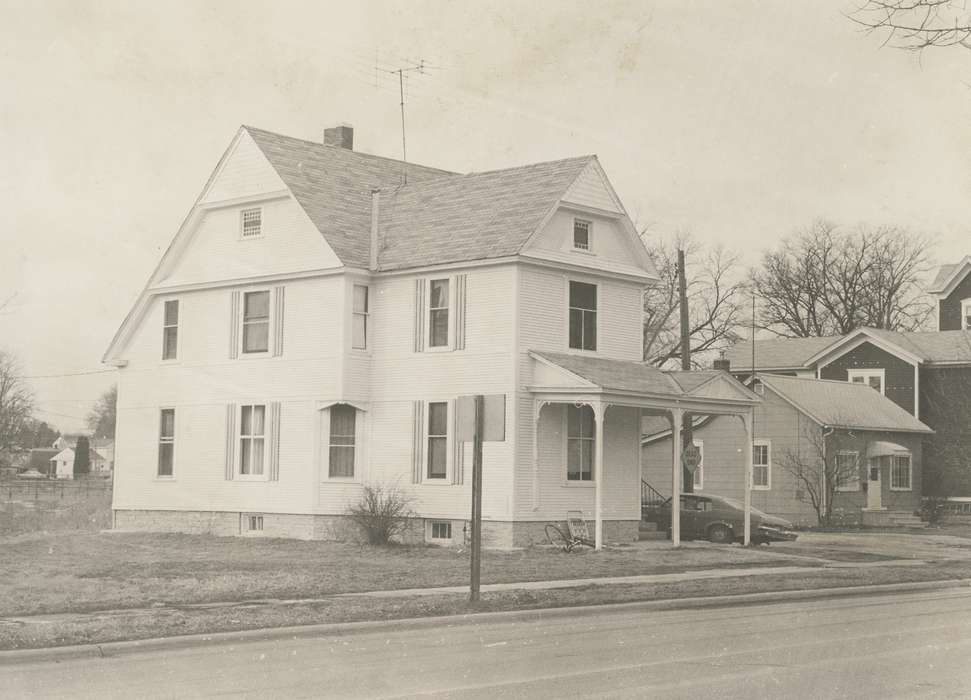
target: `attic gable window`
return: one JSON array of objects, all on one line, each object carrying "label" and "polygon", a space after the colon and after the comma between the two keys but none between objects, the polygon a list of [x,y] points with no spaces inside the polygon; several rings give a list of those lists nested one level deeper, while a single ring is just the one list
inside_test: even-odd
[{"label": "attic gable window", "polygon": [[258,207],[259,208],[245,209],[241,211],[241,234],[242,238],[253,238],[262,236],[262,209]]},{"label": "attic gable window", "polygon": [[580,250],[589,251],[591,246],[590,243],[590,236],[591,222],[586,220],[578,219],[574,219],[573,244],[574,248]]},{"label": "attic gable window", "polygon": [[885,393],[885,370],[881,368],[873,369],[848,369],[848,380],[853,383],[865,384],[883,394]]}]

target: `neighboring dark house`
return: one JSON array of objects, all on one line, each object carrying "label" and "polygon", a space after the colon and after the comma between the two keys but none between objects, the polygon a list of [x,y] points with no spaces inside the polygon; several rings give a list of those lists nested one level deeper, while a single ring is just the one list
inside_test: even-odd
[{"label": "neighboring dark house", "polygon": [[[868,385],[932,428],[936,432],[924,440],[924,493],[971,498],[971,333],[971,257],[962,262],[942,267],[929,291],[937,296],[939,330],[935,332],[899,332],[863,327],[843,336],[760,340],[755,342],[755,368],[757,372],[854,382]],[[731,373],[746,380],[752,373],[752,344],[747,340],[729,350],[724,359]]]},{"label": "neighboring dark house", "polygon": [[53,471],[52,466],[51,459],[57,455],[61,450],[57,449],[41,448],[30,449],[29,468],[37,471],[43,474],[51,475]]}]

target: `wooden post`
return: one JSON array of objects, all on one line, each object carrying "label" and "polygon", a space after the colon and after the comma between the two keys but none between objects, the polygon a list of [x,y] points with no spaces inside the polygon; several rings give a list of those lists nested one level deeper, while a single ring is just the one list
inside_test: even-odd
[{"label": "wooden post", "polygon": [[480,598],[481,537],[482,477],[482,445],[484,418],[484,395],[475,395],[474,400],[474,426],[473,449],[472,486],[472,524],[470,601],[477,602]]},{"label": "wooden post", "polygon": [[598,402],[592,406],[595,417],[594,466],[595,494],[595,550],[600,551],[603,546],[603,510],[602,506],[603,498],[604,444],[604,425],[606,406]]},{"label": "wooden post", "polygon": [[682,441],[682,421],[684,413],[682,409],[675,409],[671,411],[672,417],[672,485],[671,508],[671,538],[673,547],[680,547],[680,495],[682,488],[683,468],[681,463]]},{"label": "wooden post", "polygon": [[743,544],[747,546],[751,541],[751,493],[753,466],[754,438],[753,426],[754,418],[754,408],[750,408],[747,414],[743,415],[743,422],[745,427],[746,439],[745,479],[744,502],[744,535]]}]

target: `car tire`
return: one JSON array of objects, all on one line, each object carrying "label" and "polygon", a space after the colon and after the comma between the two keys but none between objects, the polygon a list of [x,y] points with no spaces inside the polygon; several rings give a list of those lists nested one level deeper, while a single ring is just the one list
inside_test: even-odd
[{"label": "car tire", "polygon": [[712,543],[723,544],[731,544],[734,540],[734,534],[731,528],[722,524],[714,524],[708,530],[708,538]]}]

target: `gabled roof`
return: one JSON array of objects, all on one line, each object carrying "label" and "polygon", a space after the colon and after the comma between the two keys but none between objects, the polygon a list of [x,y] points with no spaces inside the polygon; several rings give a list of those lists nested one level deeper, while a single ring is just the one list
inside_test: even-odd
[{"label": "gabled roof", "polygon": [[863,384],[849,382],[789,377],[767,374],[758,376],[764,385],[813,420],[823,426],[862,430],[928,433],[933,432],[929,427],[877,391]]},{"label": "gabled roof", "polygon": [[958,281],[962,272],[967,270],[968,266],[971,265],[971,256],[968,256],[958,263],[942,265],[933,281],[929,286],[927,291],[931,293],[940,294],[945,294],[949,293],[949,288]]},{"label": "gabled roof", "polygon": [[444,178],[406,185],[381,194],[379,209],[380,234],[379,269],[388,270],[444,262],[469,261],[513,255],[519,252],[594,156],[584,156],[508,169]]},{"label": "gabled roof", "polygon": [[[903,332],[863,327],[843,336],[830,336],[814,338],[756,340],[756,367],[760,370],[802,369],[815,367],[815,362],[836,352],[856,339],[866,337],[890,352],[911,361],[927,364],[971,363],[971,331],[963,330],[928,332]],[[731,371],[751,371],[751,343],[746,341],[730,348],[725,356],[731,363]]]},{"label": "gabled roof", "polygon": [[366,268],[369,263],[371,220],[371,189],[397,188],[402,184],[403,173],[411,184],[455,176],[452,172],[371,155],[335,146],[285,136],[244,125],[244,129],[250,135],[328,243],[345,265]]},{"label": "gabled roof", "polygon": [[[843,336],[828,336],[824,337],[792,338],[775,338],[755,341],[756,355],[755,364],[758,369],[771,370],[803,368],[809,358],[841,338]],[[730,371],[750,371],[752,364],[752,340],[745,340],[733,346],[726,351],[725,358],[731,362]]]}]

